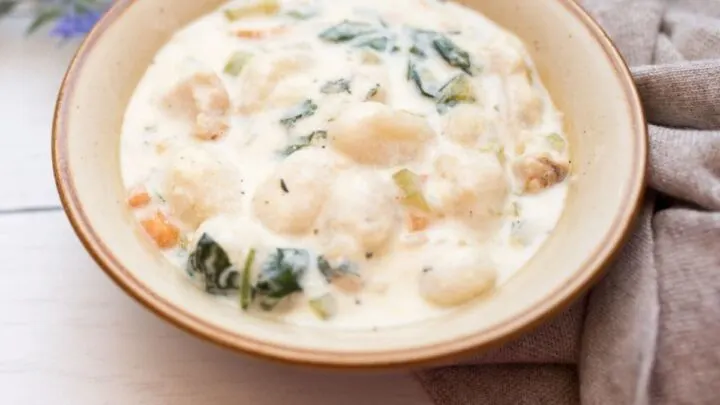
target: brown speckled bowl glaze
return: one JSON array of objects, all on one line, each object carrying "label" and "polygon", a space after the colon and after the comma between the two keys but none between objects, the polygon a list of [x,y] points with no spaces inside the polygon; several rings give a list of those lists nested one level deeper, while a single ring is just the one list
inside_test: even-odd
[{"label": "brown speckled bowl glaze", "polygon": [[157,50],[183,25],[222,4],[220,0],[118,0],[83,43],[67,73],[58,99],[52,142],[55,177],[62,202],[75,231],[101,268],[127,293],[166,320],[191,333],[234,350],[295,363],[350,368],[401,366],[423,364],[474,350],[479,351],[508,341],[551,317],[585,291],[598,277],[627,235],[642,196],[647,152],[646,126],[639,99],[627,67],[609,39],[591,18],[571,0],[467,0],[461,2],[477,9],[524,40],[556,105],[564,112],[572,149],[574,174],[566,208],[556,230],[526,267],[489,299],[459,309],[450,315],[414,324],[372,331],[321,330],[284,324],[241,315],[237,308],[221,305],[186,281],[183,274],[170,266],[141,233],[126,206],[119,168],[119,138],[125,108],[136,86]]}]

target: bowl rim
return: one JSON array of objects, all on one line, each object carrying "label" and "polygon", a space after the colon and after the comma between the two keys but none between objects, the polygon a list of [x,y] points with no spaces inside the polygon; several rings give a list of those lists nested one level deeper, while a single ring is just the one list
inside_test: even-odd
[{"label": "bowl rim", "polygon": [[646,164],[648,157],[648,131],[644,112],[628,66],[607,34],[582,7],[572,0],[555,0],[580,21],[600,45],[622,83],[623,89],[629,102],[627,110],[636,136],[634,140],[637,155],[630,175],[632,180],[627,193],[628,206],[616,213],[611,229],[605,237],[605,243],[599,244],[567,282],[548,292],[547,297],[541,304],[527,309],[512,319],[508,319],[488,330],[446,342],[400,350],[354,353],[305,349],[264,342],[257,339],[238,335],[188,313],[159,295],[132,275],[111,252],[95,231],[80,202],[69,167],[67,143],[68,136],[67,119],[70,110],[66,105],[71,96],[86,58],[104,32],[134,4],[135,0],[116,0],[111,7],[85,38],[73,58],[61,84],[54,113],[51,142],[53,175],[62,205],[74,231],[88,252],[99,266],[119,287],[149,310],[179,328],[202,339],[231,350],[267,359],[309,366],[350,369],[391,368],[426,365],[457,357],[470,352],[479,352],[505,344],[552,318],[574,301],[601,277],[607,264],[617,255],[631,233],[645,193]]}]

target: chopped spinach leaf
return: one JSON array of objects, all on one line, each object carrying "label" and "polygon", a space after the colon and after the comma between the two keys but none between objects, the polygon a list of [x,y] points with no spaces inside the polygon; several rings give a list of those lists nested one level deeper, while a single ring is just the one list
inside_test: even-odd
[{"label": "chopped spinach leaf", "polygon": [[362,35],[366,35],[377,30],[371,24],[364,22],[354,22],[346,20],[327,29],[319,34],[319,38],[327,41],[339,43],[352,40]]},{"label": "chopped spinach leaf", "polygon": [[333,266],[324,256],[319,256],[317,259],[318,268],[329,283],[336,279],[348,276],[359,277],[359,273],[356,264],[346,260],[342,261]]},{"label": "chopped spinach leaf", "polygon": [[429,71],[412,60],[409,61],[407,71],[407,80],[413,81],[422,95],[431,98],[435,98],[437,93],[437,87],[434,83],[434,79]]},{"label": "chopped spinach leaf", "polygon": [[350,80],[342,78],[341,79],[330,81],[326,83],[321,87],[320,91],[325,94],[333,94],[346,93],[351,94],[350,85]]},{"label": "chopped spinach leaf", "polygon": [[306,250],[298,249],[284,249],[278,248],[275,252],[271,254],[263,265],[255,287],[255,294],[260,303],[261,307],[266,310],[270,310],[284,298],[294,293],[302,290],[300,283],[300,278],[304,275],[308,268],[310,263],[310,255]]},{"label": "chopped spinach leaf", "polygon": [[416,45],[418,44],[414,44],[409,48],[409,52],[414,55],[423,58],[425,58],[427,55],[421,48]]},{"label": "chopped spinach leaf", "polygon": [[380,85],[381,84],[377,83],[369,90],[365,98],[365,101],[368,101],[373,99],[378,93],[380,89]]},{"label": "chopped spinach leaf", "polygon": [[436,32],[427,30],[415,29],[410,29],[410,36],[412,43],[409,49],[410,53],[418,57],[423,59],[429,56],[432,48],[432,41],[435,36],[438,35]]},{"label": "chopped spinach leaf", "polygon": [[241,282],[240,289],[240,305],[243,310],[247,310],[251,303],[253,298],[252,294],[253,290],[251,280],[251,271],[254,261],[256,253],[255,249],[250,249],[244,265]]},{"label": "chopped spinach leaf", "polygon": [[296,106],[291,109],[279,122],[284,126],[290,128],[294,126],[296,122],[304,118],[314,115],[317,110],[318,106],[313,101],[308,99]]},{"label": "chopped spinach leaf", "polygon": [[476,99],[472,83],[470,77],[464,74],[459,74],[448,81],[438,92],[437,97],[438,108],[441,112],[446,109],[454,106],[460,103],[472,103],[476,101]]},{"label": "chopped spinach leaf", "polygon": [[307,20],[312,18],[318,15],[319,13],[318,9],[314,7],[309,6],[305,6],[289,10],[284,14],[294,19],[301,20]]},{"label": "chopped spinach leaf", "polygon": [[469,53],[459,47],[450,39],[446,35],[438,34],[434,37],[432,42],[435,48],[450,66],[462,69],[471,76],[473,73],[471,68],[472,66]]},{"label": "chopped spinach leaf", "polygon": [[367,47],[375,50],[381,52],[383,52],[387,50],[391,42],[389,37],[382,35],[378,35],[376,36],[364,36],[357,41],[354,45],[357,47]]},{"label": "chopped spinach leaf", "polygon": [[206,291],[211,294],[224,294],[239,289],[240,274],[237,269],[232,265],[226,252],[214,239],[207,234],[203,234],[197,244],[195,249],[188,258],[187,269],[188,273],[192,276],[200,275],[204,282]]},{"label": "chopped spinach leaf", "polygon": [[308,143],[297,143],[299,144],[294,144],[290,145],[284,149],[281,153],[281,155],[286,157],[291,155],[296,152],[305,148],[306,147],[310,146],[310,144]]},{"label": "chopped spinach leaf", "polygon": [[293,144],[288,146],[281,152],[281,155],[286,157],[300,150],[318,143],[323,140],[327,139],[327,131],[323,130],[317,130],[306,136],[300,137],[298,143]]}]

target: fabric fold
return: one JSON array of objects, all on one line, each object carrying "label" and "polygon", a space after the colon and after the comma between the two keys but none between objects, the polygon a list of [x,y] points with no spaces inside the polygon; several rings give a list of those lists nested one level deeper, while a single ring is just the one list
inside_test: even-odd
[{"label": "fabric fold", "polygon": [[518,404],[709,405],[719,404],[720,380],[720,0],[583,0],[582,5],[600,22],[629,62],[650,124],[649,191],[634,233],[601,282],[586,297],[552,321],[502,348],[469,359],[468,364],[419,372],[417,377],[437,405],[473,404],[514,405]]}]

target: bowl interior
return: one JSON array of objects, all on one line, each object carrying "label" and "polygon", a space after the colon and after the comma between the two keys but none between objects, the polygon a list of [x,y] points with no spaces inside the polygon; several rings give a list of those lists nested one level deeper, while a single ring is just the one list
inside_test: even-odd
[{"label": "bowl interior", "polygon": [[183,274],[168,265],[158,252],[142,238],[125,204],[119,169],[119,135],[126,104],[156,51],[184,24],[222,4],[222,0],[120,0],[85,42],[69,72],[59,101],[53,149],[58,184],[66,209],[79,235],[103,268],[131,294],[174,323],[221,344],[264,355],[300,362],[351,366],[413,363],[500,341],[543,318],[576,295],[587,285],[616,247],[628,227],[641,192],[645,159],[645,129],[639,103],[624,65],[602,34],[571,0],[532,2],[521,0],[467,0],[461,2],[480,11],[524,40],[556,105],[564,112],[572,150],[574,176],[567,205],[556,231],[524,269],[490,299],[460,309],[446,317],[400,327],[364,332],[301,328],[240,315],[237,308],[217,302],[185,281]]}]

